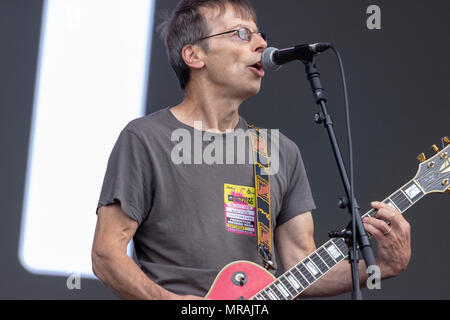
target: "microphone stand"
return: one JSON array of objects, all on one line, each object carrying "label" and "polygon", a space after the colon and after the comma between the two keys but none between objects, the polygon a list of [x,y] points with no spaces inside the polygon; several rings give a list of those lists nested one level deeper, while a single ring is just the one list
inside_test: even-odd
[{"label": "microphone stand", "polygon": [[318,70],[314,62],[314,57],[312,53],[310,58],[306,60],[300,60],[305,64],[307,77],[310,83],[316,103],[320,106],[321,112],[315,115],[315,122],[319,124],[323,124],[327,130],[342,181],[344,185],[347,198],[340,201],[338,205],[342,208],[347,208],[352,217],[352,221],[343,232],[330,232],[330,237],[337,237],[345,239],[349,250],[349,262],[351,266],[352,280],[353,289],[351,297],[355,300],[362,300],[358,270],[358,265],[357,244],[361,251],[367,267],[376,265],[374,256],[369,239],[363,226],[360,214],[360,210],[356,199],[353,195],[351,187],[334,131],[332,117],[327,113],[325,95]]}]

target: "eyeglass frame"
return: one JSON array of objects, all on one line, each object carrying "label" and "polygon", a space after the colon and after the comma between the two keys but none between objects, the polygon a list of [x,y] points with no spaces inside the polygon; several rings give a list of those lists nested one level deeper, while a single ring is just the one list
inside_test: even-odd
[{"label": "eyeglass frame", "polygon": [[[194,43],[214,37],[221,35],[237,32],[240,39],[246,41],[250,42],[252,39],[254,33],[258,34],[263,40],[267,42],[268,40],[268,38],[266,34],[260,31],[256,32],[251,31],[249,28],[243,27],[241,28],[224,32],[208,36],[202,38],[195,41]],[[240,32],[241,30],[245,30],[248,31],[251,36],[250,35],[250,39],[246,39],[242,38]]]}]

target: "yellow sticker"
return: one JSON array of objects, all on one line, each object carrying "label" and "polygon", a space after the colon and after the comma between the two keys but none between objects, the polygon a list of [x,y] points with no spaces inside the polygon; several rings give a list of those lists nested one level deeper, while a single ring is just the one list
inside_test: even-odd
[{"label": "yellow sticker", "polygon": [[225,226],[227,231],[232,232],[249,235],[256,236],[256,205],[255,188],[253,187],[241,186],[229,184],[224,184],[224,200]]}]

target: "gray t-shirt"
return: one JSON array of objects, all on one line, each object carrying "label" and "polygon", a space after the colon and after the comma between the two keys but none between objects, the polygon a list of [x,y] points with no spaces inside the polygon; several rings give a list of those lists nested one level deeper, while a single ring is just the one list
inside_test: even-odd
[{"label": "gray t-shirt", "polygon": [[[147,116],[131,121],[120,134],[110,156],[97,208],[114,203],[120,203],[122,210],[130,217],[138,222],[139,226],[133,239],[138,262],[145,273],[156,283],[177,294],[205,295],[219,272],[225,265],[237,260],[247,260],[262,264],[256,249],[257,240],[255,227],[254,178],[253,165],[248,156],[243,164],[227,164],[226,149],[231,143],[235,150],[234,161],[238,154],[236,139],[230,134],[215,134],[195,129],[181,122],[166,108]],[[279,150],[279,167],[277,173],[270,176],[272,225],[273,229],[299,214],[313,210],[315,206],[299,149],[295,143],[280,133],[275,145]],[[193,140],[203,135],[202,150],[207,154],[218,155],[220,148],[211,153],[211,142],[223,137],[223,164],[207,164],[200,158],[195,158],[194,151],[199,149],[195,141],[191,149],[191,163],[179,163],[179,156],[189,155],[189,149],[177,150],[185,138],[173,138],[181,135],[172,133],[189,133]],[[236,129],[248,130],[247,123],[241,116]],[[269,131],[267,144],[270,156],[272,139]]]}]

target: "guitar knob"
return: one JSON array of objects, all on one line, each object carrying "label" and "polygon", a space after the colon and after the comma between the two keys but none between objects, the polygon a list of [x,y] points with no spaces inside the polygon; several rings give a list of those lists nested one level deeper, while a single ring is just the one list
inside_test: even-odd
[{"label": "guitar knob", "polygon": [[434,150],[436,154],[439,153],[439,149],[436,145],[432,145],[432,149]]},{"label": "guitar knob", "polygon": [[450,144],[450,140],[447,136],[443,138],[444,142],[447,142],[445,143]]},{"label": "guitar knob", "polygon": [[425,162],[426,161],[426,157],[424,153],[420,154],[417,158],[417,160],[421,163]]}]

